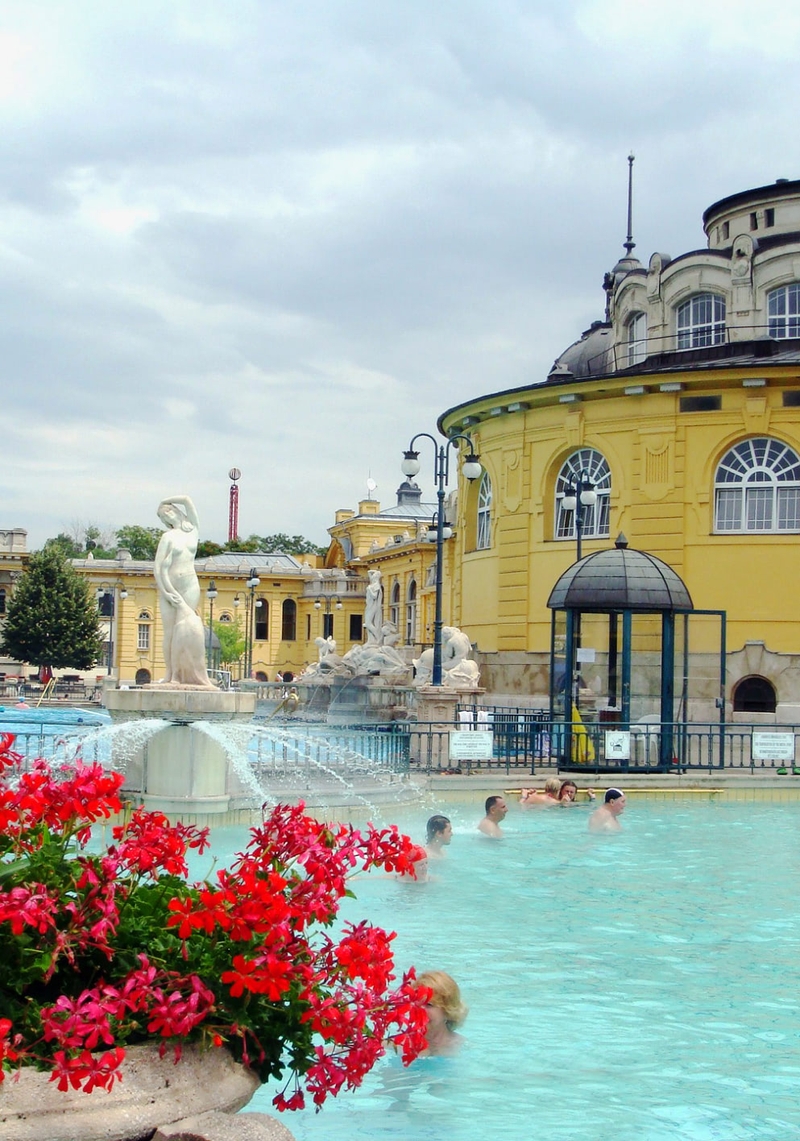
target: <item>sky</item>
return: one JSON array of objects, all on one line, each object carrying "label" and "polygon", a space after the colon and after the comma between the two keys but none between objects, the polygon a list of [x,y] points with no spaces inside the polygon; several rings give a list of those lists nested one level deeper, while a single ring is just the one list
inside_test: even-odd
[{"label": "sky", "polygon": [[[800,175],[796,142],[800,84],[800,5],[758,6],[738,0],[196,0],[4,0],[0,8],[0,529],[24,526],[32,550],[49,536],[93,523],[107,533],[126,523],[157,527],[156,506],[168,494],[192,495],[205,539],[227,539],[228,470],[240,468],[240,534],[300,533],[321,544],[338,508],[355,508],[372,479],[383,507],[394,504],[403,450],[416,432],[434,432],[440,412],[471,397],[544,380],[556,356],[603,312],[602,276],[620,257],[626,229],[627,154],[635,152],[634,235],[642,263],[656,250],[675,255],[704,245],[700,215],[710,203],[737,191]],[[419,482],[433,498],[433,447],[424,442]]]}]

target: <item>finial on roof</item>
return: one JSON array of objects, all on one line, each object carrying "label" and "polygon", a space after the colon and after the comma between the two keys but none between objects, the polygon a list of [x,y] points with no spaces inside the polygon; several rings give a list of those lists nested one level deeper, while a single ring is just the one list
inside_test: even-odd
[{"label": "finial on roof", "polygon": [[627,539],[623,532],[620,532],[615,542],[615,547],[618,549],[626,549],[629,544]]},{"label": "finial on roof", "polygon": [[629,167],[628,176],[627,222],[627,235],[626,240],[623,244],[629,257],[636,244],[633,240],[632,231],[632,174],[635,155],[631,152],[628,157],[628,163]]}]

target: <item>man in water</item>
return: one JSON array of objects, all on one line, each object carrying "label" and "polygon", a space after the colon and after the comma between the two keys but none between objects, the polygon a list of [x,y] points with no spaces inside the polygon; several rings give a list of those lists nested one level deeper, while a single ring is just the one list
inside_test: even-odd
[{"label": "man in water", "polygon": [[616,832],[622,830],[618,818],[625,809],[625,795],[619,788],[609,788],[605,794],[603,804],[593,812],[589,819],[589,831],[594,832]]},{"label": "man in water", "polygon": [[507,815],[507,806],[503,796],[495,795],[487,798],[485,802],[485,817],[480,821],[478,828],[485,836],[495,839],[503,839],[503,833],[499,825]]}]

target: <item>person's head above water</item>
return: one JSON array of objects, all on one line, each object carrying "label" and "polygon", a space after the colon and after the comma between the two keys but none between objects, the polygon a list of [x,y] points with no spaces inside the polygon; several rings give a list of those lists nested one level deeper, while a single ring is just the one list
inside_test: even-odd
[{"label": "person's head above water", "polygon": [[434,841],[441,844],[449,844],[452,836],[452,827],[449,818],[441,814],[437,814],[429,818],[426,825],[426,839],[428,844]]},{"label": "person's head above water", "polygon": [[604,803],[608,804],[621,798],[624,799],[624,794],[619,788],[610,788],[605,792]]},{"label": "person's head above water", "polygon": [[485,810],[486,816],[494,819],[498,818],[501,819],[507,814],[507,807],[503,796],[499,795],[494,795],[487,798],[485,802]]},{"label": "person's head above water", "polygon": [[429,1004],[436,1007],[443,1012],[447,1028],[452,1031],[463,1023],[468,1013],[468,1007],[463,1003],[458,985],[450,975],[442,971],[426,971],[418,977],[417,981],[419,985],[427,987],[432,993]]}]

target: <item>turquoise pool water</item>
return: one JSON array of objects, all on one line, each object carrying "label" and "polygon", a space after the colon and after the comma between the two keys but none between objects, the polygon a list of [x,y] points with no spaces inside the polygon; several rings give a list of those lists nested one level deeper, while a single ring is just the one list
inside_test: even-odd
[{"label": "turquoise pool water", "polygon": [[[480,811],[461,808],[451,814],[457,829],[446,859],[431,865],[436,878],[422,885],[369,875],[353,883],[359,898],[346,904],[345,914],[367,917],[397,931],[397,962],[447,970],[456,977],[471,1011],[463,1029],[468,1044],[457,1058],[420,1060],[405,1071],[393,1057],[380,1063],[361,1090],[328,1102],[320,1114],[309,1111],[281,1116],[299,1141],[424,1141],[494,1137],[510,1141],[746,1141],[800,1137],[800,1025],[797,974],[800,957],[800,806],[698,800],[651,802],[630,798],[620,835],[593,837],[586,832],[588,808],[509,813],[504,842],[487,841],[474,831]],[[398,816],[398,822],[419,839],[429,810]],[[270,1112],[272,1091],[264,1088],[247,1108]]]}]

